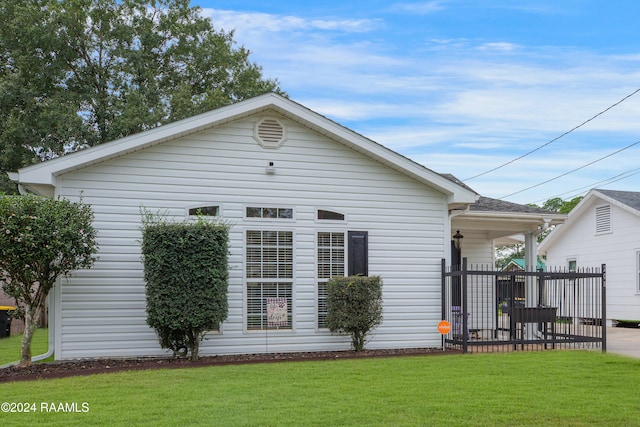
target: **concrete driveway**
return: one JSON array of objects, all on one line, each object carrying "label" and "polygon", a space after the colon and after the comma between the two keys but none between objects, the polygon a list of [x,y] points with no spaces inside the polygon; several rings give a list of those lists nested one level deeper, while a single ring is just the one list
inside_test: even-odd
[{"label": "concrete driveway", "polygon": [[640,329],[608,327],[607,330],[607,352],[611,353],[640,358]]}]

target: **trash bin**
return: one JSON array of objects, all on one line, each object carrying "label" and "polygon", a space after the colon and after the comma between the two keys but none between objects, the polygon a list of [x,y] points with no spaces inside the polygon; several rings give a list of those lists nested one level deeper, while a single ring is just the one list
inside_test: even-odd
[{"label": "trash bin", "polygon": [[14,306],[0,306],[0,338],[4,338],[10,336],[12,318],[8,312],[16,310]]}]

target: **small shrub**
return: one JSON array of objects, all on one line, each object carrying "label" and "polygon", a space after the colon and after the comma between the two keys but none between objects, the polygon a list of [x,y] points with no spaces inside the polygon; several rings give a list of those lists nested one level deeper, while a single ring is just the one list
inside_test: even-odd
[{"label": "small shrub", "polygon": [[341,334],[351,335],[352,347],[356,352],[364,349],[367,334],[382,322],[382,279],[378,276],[369,277],[359,276],[350,276],[348,277],[337,277],[330,280],[327,285],[327,325],[331,332]]}]

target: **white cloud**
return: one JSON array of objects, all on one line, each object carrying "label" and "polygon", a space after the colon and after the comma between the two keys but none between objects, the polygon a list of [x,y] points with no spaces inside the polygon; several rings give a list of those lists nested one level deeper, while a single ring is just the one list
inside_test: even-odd
[{"label": "white cloud", "polygon": [[510,52],[518,49],[519,46],[516,44],[504,42],[494,42],[490,43],[486,43],[482,44],[478,47],[478,50],[485,51],[490,51],[488,50],[497,51]]},{"label": "white cloud", "polygon": [[[377,33],[388,24],[379,19],[310,19],[300,16],[205,9],[217,28],[236,29],[234,40],[253,51],[251,59],[262,66],[267,77],[275,77],[294,100],[437,171],[453,173],[464,179],[506,162],[554,138],[608,107],[636,89],[632,84],[640,80],[640,54],[601,54],[565,46],[530,46],[505,40],[486,41],[467,38],[425,38],[408,46]],[[640,137],[640,97],[639,93],[577,131],[537,153],[496,172],[468,183],[486,196],[498,197],[522,189],[533,180],[541,182],[596,158],[599,153],[629,144]],[[571,182],[587,184],[616,175],[622,167],[631,170],[638,156],[618,156],[591,169],[594,177],[578,175]],[[540,195],[571,190],[563,181],[551,183],[538,190]],[[426,13],[436,12],[446,4],[434,1],[410,4]],[[537,189],[509,200],[528,202],[536,197]],[[398,3],[396,11],[409,10],[409,3]]]},{"label": "white cloud", "polygon": [[396,12],[416,14],[428,14],[439,11],[444,9],[443,2],[441,1],[425,1],[427,2],[405,3],[396,3],[391,6],[389,10]]},{"label": "white cloud", "polygon": [[222,29],[229,31],[235,29],[244,33],[285,33],[293,31],[301,31],[308,32],[316,30],[325,31],[329,30],[347,33],[360,33],[372,31],[379,25],[379,21],[363,19],[310,19],[288,15],[278,15],[256,12],[241,12],[229,10],[202,8],[203,15],[211,18],[215,28]]}]

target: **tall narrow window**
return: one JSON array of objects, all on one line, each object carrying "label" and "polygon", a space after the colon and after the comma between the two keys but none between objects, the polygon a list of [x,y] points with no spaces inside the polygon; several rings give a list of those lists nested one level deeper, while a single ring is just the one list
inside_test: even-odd
[{"label": "tall narrow window", "polygon": [[326,315],[327,309],[326,305],[327,287],[327,283],[330,278],[338,276],[344,276],[345,270],[345,236],[343,232],[319,232],[317,236],[317,272],[318,294],[318,328],[326,328]]},{"label": "tall narrow window", "polygon": [[636,292],[640,294],[640,251],[639,251],[637,252],[636,253]]},{"label": "tall narrow window", "polygon": [[[246,235],[246,251],[245,268],[247,292],[247,330],[284,329],[292,329],[292,298],[293,276],[293,232],[287,231],[247,230]],[[287,302],[287,321],[285,325],[279,323],[275,326],[269,326],[267,315],[267,300],[271,298],[284,298]]]}]

